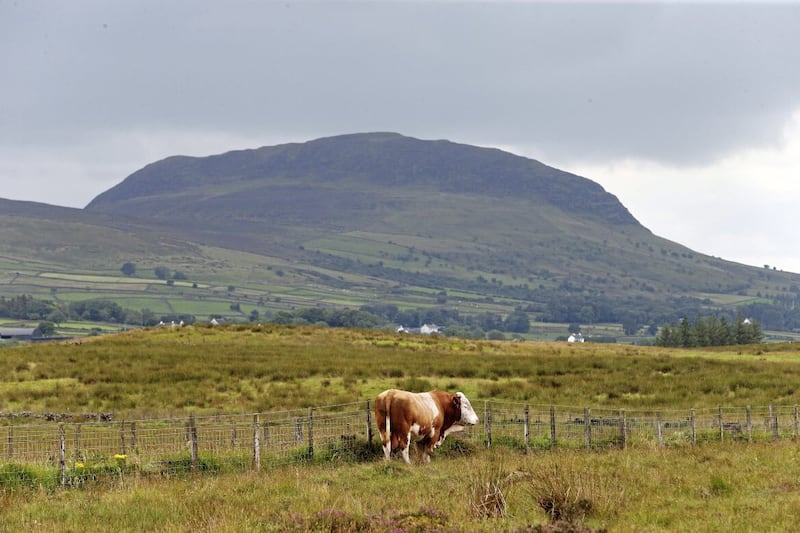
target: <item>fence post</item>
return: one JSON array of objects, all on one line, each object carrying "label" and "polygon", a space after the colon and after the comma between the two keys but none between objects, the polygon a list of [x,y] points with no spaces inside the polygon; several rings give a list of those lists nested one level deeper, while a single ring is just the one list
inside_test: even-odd
[{"label": "fence post", "polygon": [[798,438],[800,429],[800,423],[798,410],[798,406],[796,403],[793,407],[793,437],[795,440]]},{"label": "fence post", "polygon": [[590,410],[587,406],[584,410],[584,430],[585,446],[587,450],[591,450],[591,425]]},{"label": "fence post", "polygon": [[623,408],[620,412],[621,434],[621,446],[623,450],[627,448],[627,429],[626,412]]},{"label": "fence post", "polygon": [[308,413],[308,453],[309,459],[313,459],[314,454],[313,439],[313,408],[309,406]]},{"label": "fence post", "polygon": [[253,417],[253,465],[255,470],[259,471],[261,466],[260,449],[260,438],[259,417],[257,413]]},{"label": "fence post", "polygon": [[369,398],[366,402],[366,416],[367,434],[368,444],[371,446],[373,438],[373,431],[371,419],[371,414],[370,401]]},{"label": "fence post", "polygon": [[770,420],[772,431],[773,441],[777,441],[779,437],[778,420],[777,414],[774,409],[774,407],[771,403],[769,406]]},{"label": "fence post", "polygon": [[189,433],[191,445],[191,470],[195,473],[198,469],[199,464],[198,449],[198,441],[197,432],[194,414],[191,412],[189,420]]},{"label": "fence post", "polygon": [[60,480],[60,484],[65,487],[66,483],[66,442],[64,425],[60,422],[58,426],[59,432],[59,439],[60,443],[59,448],[59,458]]},{"label": "fence post", "polygon": [[121,451],[120,453],[124,455],[126,454],[126,442],[124,428],[125,423],[123,419],[120,423],[120,435]]},{"label": "fence post", "polygon": [[485,411],[484,422],[486,437],[486,448],[491,447],[492,438],[491,435],[491,412],[489,402],[487,399],[485,402]]},{"label": "fence post", "polygon": [[232,417],[231,424],[231,449],[235,449],[237,444],[238,438],[238,436],[236,424],[236,419]]},{"label": "fence post", "polygon": [[555,406],[551,405],[550,410],[550,440],[551,448],[555,448],[556,444],[556,425]]},{"label": "fence post", "polygon": [[691,441],[691,445],[696,445],[696,429],[695,412],[695,408],[692,408],[690,414]]},{"label": "fence post", "polygon": [[656,425],[657,439],[657,443],[658,447],[663,447],[664,444],[663,441],[662,424],[660,412],[656,414]]},{"label": "fence post", "polygon": [[75,430],[74,441],[74,447],[75,449],[73,455],[77,460],[80,456],[81,440],[81,424],[76,424]]},{"label": "fence post", "polygon": [[296,444],[301,442],[303,438],[302,433],[302,421],[300,417],[294,417],[295,429],[295,440]]},{"label": "fence post", "polygon": [[719,426],[720,442],[724,442],[724,430],[723,411],[722,406],[718,406],[718,420]]},{"label": "fence post", "polygon": [[747,432],[748,442],[752,442],[752,419],[751,408],[748,404],[746,407],[746,428]]},{"label": "fence post", "polygon": [[14,441],[13,434],[13,426],[9,426],[8,431],[8,437],[7,441],[8,447],[8,457],[10,461],[13,457],[14,452],[13,441]]},{"label": "fence post", "polygon": [[132,452],[136,452],[136,422],[131,422],[130,424],[131,438],[131,448]]},{"label": "fence post", "polygon": [[527,452],[529,451],[530,435],[530,422],[529,411],[529,407],[526,403],[524,410],[524,439],[526,451]]}]

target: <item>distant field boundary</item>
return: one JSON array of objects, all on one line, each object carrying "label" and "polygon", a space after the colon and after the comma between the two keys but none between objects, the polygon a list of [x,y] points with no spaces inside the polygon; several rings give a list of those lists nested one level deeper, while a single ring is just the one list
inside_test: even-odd
[{"label": "distant field boundary", "polygon": [[[349,459],[366,460],[380,456],[378,431],[373,420],[371,400],[353,403],[255,414],[168,417],[137,420],[112,420],[111,415],[89,420],[0,426],[0,488],[9,489],[31,477],[31,469],[45,469],[54,485],[70,486],[103,476],[151,475],[170,476],[203,471],[243,471],[282,464]],[[692,446],[708,442],[736,441],[746,443],[800,438],[798,406],[732,407],[667,410],[638,410],[540,405],[493,400],[472,401],[481,419],[481,423],[449,438],[444,448],[505,446],[523,450],[561,448],[585,449]]]}]

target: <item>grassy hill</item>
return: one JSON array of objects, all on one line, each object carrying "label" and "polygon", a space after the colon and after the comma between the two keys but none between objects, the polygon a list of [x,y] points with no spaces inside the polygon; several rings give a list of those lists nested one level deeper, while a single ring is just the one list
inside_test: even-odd
[{"label": "grassy hill", "polygon": [[[264,314],[304,307],[393,303],[401,309],[447,307],[463,314],[496,313],[503,316],[520,307],[535,321],[660,323],[700,310],[734,309],[745,304],[777,305],[777,314],[792,306],[799,291],[800,275],[746,266],[706,256],[652,234],[637,221],[614,196],[594,182],[506,152],[440,141],[424,141],[390,133],[348,135],[198,158],[178,156],[148,165],[93,200],[84,211],[9,200],[0,202],[0,287],[5,295],[33,293],[66,301],[92,297],[112,298],[129,307],[150,309],[158,313],[189,313],[202,317],[217,314],[244,320],[254,309]],[[153,273],[158,266],[186,276],[169,285]],[[135,262],[138,274],[128,279],[119,273],[122,263]],[[790,321],[781,315],[779,329],[791,329]]]}]

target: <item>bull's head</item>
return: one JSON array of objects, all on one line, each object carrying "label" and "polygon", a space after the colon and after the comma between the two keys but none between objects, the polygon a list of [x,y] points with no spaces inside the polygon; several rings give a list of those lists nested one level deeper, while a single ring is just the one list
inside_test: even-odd
[{"label": "bull's head", "polygon": [[453,400],[454,406],[460,409],[461,417],[459,423],[469,425],[478,425],[479,419],[467,397],[461,392],[457,392]]}]

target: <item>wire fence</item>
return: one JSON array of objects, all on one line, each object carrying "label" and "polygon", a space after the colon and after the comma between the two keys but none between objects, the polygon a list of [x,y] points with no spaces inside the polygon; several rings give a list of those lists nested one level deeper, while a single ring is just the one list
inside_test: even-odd
[{"label": "wire fence", "polygon": [[[371,401],[287,411],[250,414],[177,417],[115,421],[110,417],[100,420],[0,426],[0,487],[5,490],[24,485],[73,486],[101,478],[136,475],[175,476],[199,472],[218,472],[254,470],[277,465],[312,461],[369,460],[381,456],[379,435],[373,420]],[[708,442],[733,441],[747,442],[798,439],[798,406],[732,407],[673,410],[636,410],[584,408],[487,400],[473,403],[482,423],[447,439],[458,446],[504,446],[522,449],[638,447],[689,446]]]}]

